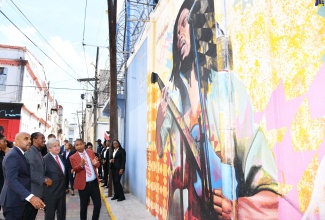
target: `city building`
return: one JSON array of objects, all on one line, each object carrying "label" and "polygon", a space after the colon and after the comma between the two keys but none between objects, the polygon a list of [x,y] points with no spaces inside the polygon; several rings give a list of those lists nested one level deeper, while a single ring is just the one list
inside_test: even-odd
[{"label": "city building", "polygon": [[21,131],[25,131],[29,133],[37,132],[41,132],[46,135],[52,133],[60,137],[62,136],[62,118],[63,108],[58,106],[57,100],[55,100],[48,88],[48,83],[43,65],[38,60],[26,47],[6,45],[0,45],[0,128],[9,140],[13,142],[15,134]]}]

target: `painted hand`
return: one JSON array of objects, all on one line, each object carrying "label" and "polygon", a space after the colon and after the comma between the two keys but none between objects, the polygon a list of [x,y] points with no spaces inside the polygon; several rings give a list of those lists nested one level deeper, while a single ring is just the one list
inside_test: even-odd
[{"label": "painted hand", "polygon": [[219,218],[219,219],[226,220],[231,220],[232,218],[232,203],[230,200],[223,196],[221,189],[217,189],[219,190],[213,190],[213,201],[214,209],[216,212]]}]

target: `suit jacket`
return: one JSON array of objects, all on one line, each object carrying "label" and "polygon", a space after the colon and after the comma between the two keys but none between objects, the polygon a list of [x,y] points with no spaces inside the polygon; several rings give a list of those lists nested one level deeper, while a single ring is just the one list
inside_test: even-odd
[{"label": "suit jacket", "polygon": [[28,163],[25,157],[22,153],[18,147],[15,147],[7,153],[4,159],[2,164],[4,177],[5,179],[4,185],[0,197],[0,205],[4,207],[14,207],[25,206],[27,202],[25,199],[31,194],[30,189],[31,189],[30,172],[30,168]]},{"label": "suit jacket", "polygon": [[75,152],[76,154],[76,150],[70,150],[70,151],[67,157],[66,156],[66,151],[65,151],[62,153],[63,161],[65,165],[66,168],[72,168],[71,161],[70,163],[70,158]]},{"label": "suit jacket", "polygon": [[102,148],[101,157],[100,155],[101,160],[107,160],[108,159],[107,156],[107,151],[109,151],[109,148],[105,147]]},{"label": "suit jacket", "polygon": [[[53,183],[51,187],[46,187],[44,184],[44,199],[58,199],[66,196],[65,189],[66,188],[65,183],[65,175],[62,170],[59,166],[56,161],[50,153],[49,153],[44,156],[45,168],[46,166],[45,172],[46,176],[53,180]],[[61,155],[58,155],[63,163],[64,165],[64,161]]]},{"label": "suit jacket", "polygon": [[36,196],[40,198],[43,198],[43,186],[45,178],[46,178],[45,173],[45,168],[44,161],[40,155],[40,151],[34,146],[31,146],[30,150],[25,153],[25,157],[26,157],[30,165],[31,185],[31,192]]},{"label": "suit jacket", "polygon": [[61,146],[60,147],[60,153],[58,154],[63,154],[63,153],[65,150],[65,146],[63,145]]},{"label": "suit jacket", "polygon": [[125,170],[126,157],[126,153],[124,149],[121,147],[119,147],[118,151],[116,153],[114,158],[113,157],[113,151],[110,155],[109,159],[114,159],[114,161],[114,163],[110,163],[110,168],[112,169],[116,169],[120,170],[121,169]]},{"label": "suit jacket", "polygon": [[[78,152],[77,152],[70,157],[70,161],[72,166],[72,168],[75,172],[74,189],[81,190],[82,190],[85,188],[86,184],[86,170],[82,167],[80,166],[81,160],[81,158]],[[86,152],[88,155],[91,161],[95,158],[95,154],[92,150],[88,150],[87,148]],[[98,168],[100,165],[99,161],[93,168],[98,181],[98,176],[96,168]]]},{"label": "suit jacket", "polygon": [[96,153],[100,155],[101,155],[101,152],[103,148],[103,145],[102,144],[97,146],[97,150]]}]

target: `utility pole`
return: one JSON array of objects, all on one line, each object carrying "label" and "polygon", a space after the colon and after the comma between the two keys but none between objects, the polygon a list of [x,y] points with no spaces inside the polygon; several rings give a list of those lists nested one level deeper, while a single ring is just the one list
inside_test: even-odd
[{"label": "utility pole", "polygon": [[81,138],[81,127],[79,122],[79,118],[78,111],[75,112],[77,113],[75,113],[77,117],[78,126],[79,130],[79,138]]},{"label": "utility pole", "polygon": [[84,117],[83,106],[83,102],[85,95],[86,94],[81,94],[82,104],[82,109],[81,114],[82,112],[81,122],[82,132],[82,136],[81,137],[83,141],[85,141],[84,136]]},{"label": "utility pole", "polygon": [[[108,10],[109,38],[109,42],[110,48],[109,46],[110,56],[110,138],[111,140],[118,139],[118,134],[117,111],[117,85],[116,62],[116,16],[117,4],[117,0],[107,0],[108,2]],[[109,188],[108,192],[108,196],[111,197],[112,195],[112,177],[110,169],[108,186]],[[112,148],[111,146],[110,153],[112,153]]]},{"label": "utility pole", "polygon": [[[98,61],[99,51],[99,47],[97,47],[96,57],[95,74],[95,84],[94,99],[94,103],[93,107],[94,111],[94,138],[93,143],[96,143],[97,129],[97,113],[98,97],[98,93],[97,89],[98,79],[97,75],[98,71]],[[96,149],[97,151],[97,148]]]},{"label": "utility pole", "polygon": [[[93,143],[96,143],[97,127],[97,114],[98,96],[98,62],[99,50],[99,46],[97,46],[96,58],[95,73],[95,77],[93,78],[85,78],[77,79],[78,82],[86,82],[95,81],[94,85],[94,89],[93,106],[93,112],[94,130]],[[83,107],[82,108],[83,110]],[[83,119],[83,116],[82,117]],[[83,121],[82,122],[83,124]]]}]

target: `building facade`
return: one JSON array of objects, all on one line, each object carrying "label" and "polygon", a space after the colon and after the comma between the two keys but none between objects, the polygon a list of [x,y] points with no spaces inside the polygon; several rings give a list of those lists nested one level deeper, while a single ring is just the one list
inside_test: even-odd
[{"label": "building facade", "polygon": [[[29,133],[37,132],[41,132],[46,135],[52,133],[60,137],[61,129],[58,112],[59,109],[56,101],[51,94],[48,88],[48,83],[44,68],[34,55],[24,47],[5,45],[0,45],[0,125],[3,129],[6,136],[10,141],[13,141],[15,134],[21,131],[25,131]],[[63,109],[61,105],[60,111],[62,116]]]}]

